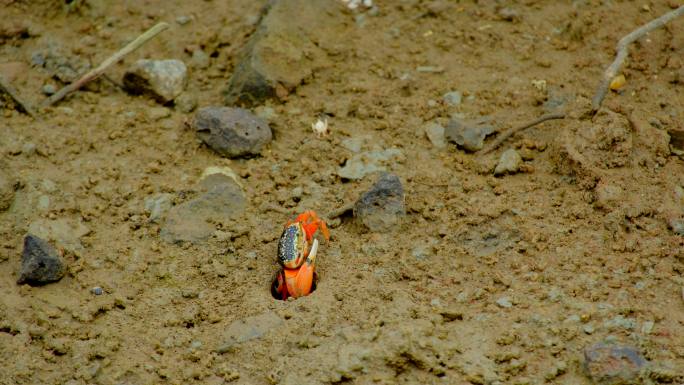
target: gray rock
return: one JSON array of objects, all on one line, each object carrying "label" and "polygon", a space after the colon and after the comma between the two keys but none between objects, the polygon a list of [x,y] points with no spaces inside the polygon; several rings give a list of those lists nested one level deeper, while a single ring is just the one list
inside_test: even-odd
[{"label": "gray rock", "polygon": [[191,67],[198,69],[207,69],[210,65],[210,56],[200,49],[196,49],[198,50],[193,51],[191,59]]},{"label": "gray rock", "polygon": [[198,104],[197,100],[195,96],[186,92],[184,92],[174,100],[175,109],[183,113],[189,113],[195,110]]},{"label": "gray rock", "polygon": [[96,295],[98,296],[103,294],[103,289],[101,287],[97,286],[98,287],[93,287],[91,290],[92,294]]},{"label": "gray rock", "polygon": [[522,163],[522,158],[516,150],[512,149],[507,149],[502,155],[494,171],[494,175],[503,175],[507,173],[514,173],[518,172]]},{"label": "gray rock", "polygon": [[42,93],[48,96],[55,94],[57,91],[57,90],[54,84],[45,84],[41,89]]},{"label": "gray rock", "polygon": [[360,179],[368,174],[380,171],[386,171],[386,164],[387,164],[403,157],[403,153],[398,149],[387,149],[380,151],[369,151],[356,154],[346,162],[344,166],[337,170],[337,174],[344,179]]},{"label": "gray rock", "polygon": [[187,68],[183,62],[175,59],[169,60],[152,60],[142,59],[133,64],[127,71],[123,78],[124,87],[130,92],[134,94],[145,94],[154,98],[159,102],[164,104],[172,101],[183,92],[187,83]]},{"label": "gray rock", "polygon": [[196,244],[205,242],[215,231],[215,223],[235,218],[245,210],[247,202],[242,190],[232,177],[217,173],[208,176],[200,182],[202,193],[193,199],[171,208],[162,226],[160,235],[163,240],[170,243],[190,242]]},{"label": "gray rock", "polygon": [[513,305],[508,297],[500,297],[496,302],[497,305],[503,308],[511,308]]},{"label": "gray rock", "polygon": [[149,221],[153,223],[157,223],[167,211],[171,208],[173,195],[168,193],[161,193],[154,196],[150,197],[145,200],[144,206],[146,211],[149,212]]},{"label": "gray rock", "polygon": [[22,254],[22,262],[21,269],[17,283],[21,284],[25,283],[39,285],[57,281],[61,279],[65,274],[66,268],[64,261],[56,249],[45,241],[30,234],[24,238],[24,248]]},{"label": "gray rock", "polygon": [[153,121],[157,121],[171,116],[171,111],[169,108],[163,107],[154,107],[147,109],[146,113],[149,120]]},{"label": "gray rock", "polygon": [[[673,218],[668,221],[669,228],[676,234],[682,236],[684,236],[684,218]],[[0,197],[0,211],[2,208],[2,200]],[[1,192],[1,187],[0,190]]]},{"label": "gray rock", "polygon": [[598,208],[609,208],[621,205],[624,200],[623,195],[623,190],[620,186],[606,183],[602,181],[597,184],[595,191],[595,206]]},{"label": "gray rock", "polygon": [[462,96],[461,92],[457,91],[452,91],[443,95],[443,99],[448,105],[452,106],[456,106],[461,104],[462,100]]},{"label": "gray rock", "polygon": [[37,150],[36,151],[36,146],[35,144],[31,142],[26,142],[22,147],[22,154],[26,155],[27,156],[31,156],[35,154]]},{"label": "gray rock", "polygon": [[228,352],[234,347],[249,340],[258,339],[271,330],[275,329],[285,322],[280,317],[271,311],[261,314],[232,322],[225,331],[223,339],[225,342],[217,347],[216,351],[220,354]]},{"label": "gray rock", "polygon": [[336,3],[324,0],[292,0],[272,2],[246,46],[224,93],[226,105],[255,106],[270,98],[284,98],[307,78],[311,77],[313,70],[324,63],[327,58],[325,52],[321,47],[326,39],[317,35],[322,31],[326,31],[326,36],[337,32],[341,34],[344,27],[343,15],[336,7]]},{"label": "gray rock", "polygon": [[645,367],[647,362],[638,350],[632,346],[600,342],[588,347],[584,351],[584,368],[587,375],[595,383],[601,385],[612,385],[631,384],[636,383],[641,370]]},{"label": "gray rock", "polygon": [[437,148],[442,148],[446,147],[445,134],[445,130],[443,126],[436,122],[428,122],[424,127],[425,133],[428,138],[433,145]]},{"label": "gray rock", "polygon": [[395,174],[383,173],[369,190],[362,194],[358,201],[355,203],[353,211],[356,220],[372,231],[382,232],[387,231],[394,227],[401,219],[405,214],[404,191],[400,180]]},{"label": "gray rock", "polygon": [[512,22],[515,21],[520,21],[520,15],[518,11],[509,7],[502,7],[504,8],[500,8],[497,12],[497,15],[503,20]]},{"label": "gray rock", "polygon": [[0,212],[7,210],[11,205],[14,200],[15,192],[15,181],[9,174],[2,170],[0,170]]},{"label": "gray rock", "polygon": [[232,157],[238,157],[252,155],[258,155],[264,146],[272,141],[272,133],[268,123],[254,115],[249,111],[241,108],[219,107],[208,107],[200,109],[196,114],[193,123],[193,127],[196,131],[198,137],[211,148],[223,156]]},{"label": "gray rock", "polygon": [[178,23],[180,25],[184,25],[188,23],[192,20],[189,16],[183,15],[176,17],[176,23]]},{"label": "gray rock", "polygon": [[472,122],[464,121],[456,118],[452,118],[445,129],[445,135],[448,140],[455,143],[467,151],[474,152],[484,148],[484,140],[486,136],[495,132],[493,127],[485,124],[485,120],[483,120]]}]

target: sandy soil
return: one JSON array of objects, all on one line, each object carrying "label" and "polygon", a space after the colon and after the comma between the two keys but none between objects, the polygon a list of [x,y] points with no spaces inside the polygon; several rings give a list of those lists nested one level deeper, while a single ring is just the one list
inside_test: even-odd
[{"label": "sandy soil", "polygon": [[[683,238],[670,227],[684,216],[684,162],[670,151],[668,130],[683,129],[684,20],[677,20],[634,45],[625,70],[627,85],[618,93],[611,91],[596,118],[584,115],[604,67],[612,61],[616,41],[631,30],[680,4],[676,2],[517,1],[505,8],[500,1],[377,0],[377,11],[335,9],[343,34],[321,32],[328,57],[288,98],[265,103],[275,138],[259,158],[225,160],[200,142],[186,123],[193,116],[174,107],[160,115],[157,103],[144,96],[131,96],[109,81],[99,80],[34,119],[7,106],[0,121],[0,159],[4,171],[17,183],[11,207],[0,214],[0,384],[315,384],[319,383],[590,384],[583,368],[583,349],[607,339],[634,346],[650,361],[639,383],[684,383]],[[223,104],[222,94],[266,1],[78,1],[69,6],[58,1],[4,1],[0,10],[0,71],[33,105],[41,101],[43,85],[63,86],[49,70],[31,64],[34,53],[55,46],[67,57],[96,65],[158,20],[173,26],[107,72],[116,83],[136,58],[181,59],[191,68],[186,92],[202,106]],[[354,154],[342,145],[345,139],[366,137],[367,148],[400,149],[402,156],[386,168],[401,177],[406,193],[407,216],[390,232],[370,233],[348,216],[331,220],[332,240],[320,244],[318,290],[297,301],[274,301],[269,291],[276,264],[276,244],[284,223],[307,208],[323,214],[356,200],[376,179],[372,174],[358,181],[341,180],[336,170]],[[178,205],[192,197],[205,167],[227,165],[237,173],[249,203],[241,218],[217,222],[214,237],[198,244],[170,244],[159,238],[161,224],[150,221],[145,200],[167,192]],[[569,117],[524,130],[487,157],[478,157],[453,145],[437,149],[424,134],[425,123],[492,116],[497,128],[505,129],[542,115],[553,105],[562,105]],[[69,266],[68,275],[56,283],[38,287],[16,284],[24,236],[31,226],[58,227]],[[495,177],[492,172],[503,150],[516,148],[524,157],[523,172]],[[332,134],[319,140],[310,127],[321,114],[328,116]],[[462,92],[462,103],[450,106],[441,97],[452,90]],[[208,64],[190,56],[198,47],[210,56]],[[93,295],[92,287],[103,287],[103,295]]]}]

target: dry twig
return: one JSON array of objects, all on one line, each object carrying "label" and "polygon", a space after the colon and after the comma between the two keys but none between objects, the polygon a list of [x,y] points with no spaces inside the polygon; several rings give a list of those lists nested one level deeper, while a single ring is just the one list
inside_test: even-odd
[{"label": "dry twig", "polygon": [[608,91],[610,83],[617,74],[628,54],[629,45],[651,31],[661,27],[684,13],[684,5],[659,17],[638,28],[622,38],[621,38],[616,47],[616,56],[613,62],[605,71],[601,82],[592,100],[592,107],[594,112],[599,109],[605,96]]},{"label": "dry twig", "polygon": [[354,203],[348,203],[338,208],[333,210],[326,215],[327,220],[328,219],[333,219],[341,216],[347,213],[347,212],[352,211],[354,207]]},{"label": "dry twig", "polygon": [[82,87],[89,82],[99,77],[112,65],[120,61],[126,56],[144,44],[155,36],[169,27],[168,23],[161,22],[151,28],[127,45],[108,58],[96,68],[90,71],[74,82],[64,87],[47,99],[41,104],[41,108],[48,107],[62,99],[70,93]]},{"label": "dry twig", "polygon": [[565,118],[565,113],[550,113],[542,116],[532,121],[520,126],[512,128],[505,132],[500,135],[486,148],[478,152],[483,155],[487,154],[499,147],[503,142],[516,133],[525,129],[532,127],[548,120],[559,119]]},{"label": "dry twig", "polygon": [[21,99],[18,93],[2,75],[0,75],[0,93],[4,92],[11,97],[14,102],[18,105],[20,110],[22,110],[31,116],[35,118],[35,113],[31,107],[25,102]]}]

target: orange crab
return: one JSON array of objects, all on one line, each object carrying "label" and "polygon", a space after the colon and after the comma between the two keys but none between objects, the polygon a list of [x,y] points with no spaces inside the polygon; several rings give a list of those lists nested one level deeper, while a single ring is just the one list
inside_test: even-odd
[{"label": "orange crab", "polygon": [[329,240],[329,234],[326,223],[318,217],[314,211],[306,211],[287,223],[278,243],[278,260],[283,268],[277,275],[272,288],[273,295],[277,298],[285,300],[289,297],[297,298],[310,294],[314,282],[315,264],[315,259],[318,247],[318,241],[312,237],[320,229],[326,239]]}]

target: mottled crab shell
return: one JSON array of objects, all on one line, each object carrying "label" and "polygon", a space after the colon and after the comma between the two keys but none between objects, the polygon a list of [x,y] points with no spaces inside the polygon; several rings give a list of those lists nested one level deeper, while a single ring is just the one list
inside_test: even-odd
[{"label": "mottled crab shell", "polygon": [[300,223],[296,222],[289,225],[285,228],[278,243],[278,259],[280,264],[284,267],[290,269],[295,269],[300,267],[306,259],[307,247],[306,235],[304,229]]}]

